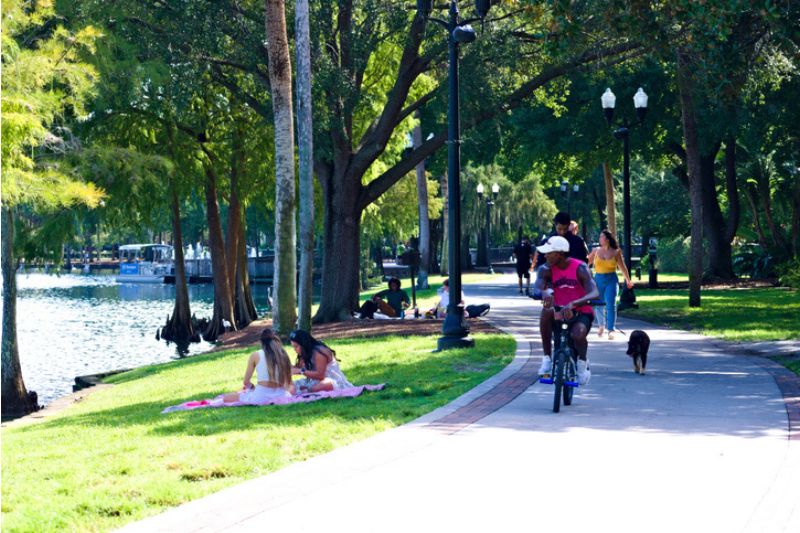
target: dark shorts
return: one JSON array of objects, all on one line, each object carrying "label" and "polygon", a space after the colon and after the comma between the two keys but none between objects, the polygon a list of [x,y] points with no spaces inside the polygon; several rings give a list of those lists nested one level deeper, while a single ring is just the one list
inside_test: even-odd
[{"label": "dark shorts", "polygon": [[[594,320],[594,313],[588,313],[578,312],[568,322],[570,331],[575,323],[582,323],[587,327],[587,332],[591,330],[591,327]],[[561,327],[562,321],[554,320],[553,336],[556,348],[558,347],[560,339],[560,335],[557,334]]]},{"label": "dark shorts", "polygon": [[518,277],[521,277],[519,278],[525,277],[526,279],[530,279],[530,265],[521,265],[517,264],[516,268]]}]

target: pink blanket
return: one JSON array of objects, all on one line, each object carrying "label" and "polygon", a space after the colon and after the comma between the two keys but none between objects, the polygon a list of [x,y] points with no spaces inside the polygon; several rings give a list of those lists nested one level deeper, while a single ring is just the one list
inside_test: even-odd
[{"label": "pink blanket", "polygon": [[249,405],[281,405],[297,403],[306,403],[328,398],[337,398],[354,397],[358,396],[365,391],[378,391],[384,388],[386,384],[380,384],[376,385],[364,385],[330,391],[300,394],[288,397],[272,399],[266,402],[259,404],[249,404],[240,402],[224,403],[222,394],[212,399],[207,399],[190,401],[177,405],[165,408],[161,413],[164,414],[179,411],[184,411],[202,408],[235,407]]}]

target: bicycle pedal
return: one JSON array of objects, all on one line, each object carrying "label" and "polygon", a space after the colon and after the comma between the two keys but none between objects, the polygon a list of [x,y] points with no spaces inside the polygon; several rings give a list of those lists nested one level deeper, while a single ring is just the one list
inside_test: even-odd
[{"label": "bicycle pedal", "polygon": [[547,384],[553,384],[554,382],[553,378],[551,377],[541,377],[539,380],[540,383]]},{"label": "bicycle pedal", "polygon": [[575,388],[579,387],[579,383],[578,382],[570,381],[565,381],[564,384],[571,387],[575,387]]}]

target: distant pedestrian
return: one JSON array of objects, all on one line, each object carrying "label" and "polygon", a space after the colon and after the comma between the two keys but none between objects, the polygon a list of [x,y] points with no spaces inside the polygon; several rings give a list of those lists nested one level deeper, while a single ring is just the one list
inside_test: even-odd
[{"label": "distant pedestrian", "polygon": [[609,230],[603,229],[599,237],[599,247],[593,249],[588,258],[590,265],[594,264],[595,272],[595,280],[599,290],[601,299],[605,302],[598,317],[599,326],[597,335],[602,338],[607,330],[608,339],[613,340],[614,336],[616,317],[616,303],[619,281],[617,275],[617,267],[622,272],[628,289],[632,288],[633,284],[623,259],[622,252],[613,234]]},{"label": "distant pedestrian", "polygon": [[521,242],[514,247],[513,253],[516,263],[516,268],[518,279],[518,284],[519,294],[523,294],[523,285],[522,281],[525,277],[525,289],[524,293],[528,294],[530,290],[530,272],[532,264],[533,250],[529,238],[526,236],[522,238]]}]

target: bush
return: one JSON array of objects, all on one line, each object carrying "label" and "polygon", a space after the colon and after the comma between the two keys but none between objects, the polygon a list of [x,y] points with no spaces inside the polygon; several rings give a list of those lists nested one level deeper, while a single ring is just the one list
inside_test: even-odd
[{"label": "bush", "polygon": [[781,285],[797,289],[800,289],[800,257],[796,257],[793,259],[783,264],[780,269],[781,276],[780,274],[779,282]]},{"label": "bush", "polygon": [[770,250],[766,250],[758,244],[743,244],[734,251],[733,258],[733,266],[735,274],[740,277],[748,277],[752,279],[760,279],[773,278],[778,275],[778,266],[781,258]]},{"label": "bush", "polygon": [[[690,239],[680,237],[673,240],[660,240],[658,244],[657,259],[657,263],[659,271],[664,272],[687,273],[690,253]],[[646,265],[642,265],[644,270]]]}]

